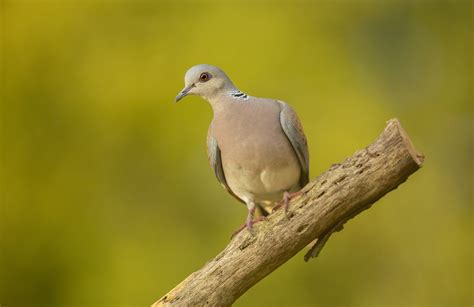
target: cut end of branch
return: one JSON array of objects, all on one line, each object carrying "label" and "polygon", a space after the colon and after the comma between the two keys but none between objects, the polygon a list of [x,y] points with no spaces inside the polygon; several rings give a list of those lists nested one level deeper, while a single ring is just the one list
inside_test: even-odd
[{"label": "cut end of branch", "polygon": [[423,165],[425,157],[422,153],[416,150],[411,140],[406,132],[403,128],[400,122],[397,118],[394,118],[387,121],[387,127],[386,127],[384,132],[395,127],[399,133],[404,143],[414,162],[420,167]]}]

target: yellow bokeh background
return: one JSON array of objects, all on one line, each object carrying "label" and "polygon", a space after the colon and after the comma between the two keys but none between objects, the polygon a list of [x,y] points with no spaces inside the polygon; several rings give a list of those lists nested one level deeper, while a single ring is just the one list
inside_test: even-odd
[{"label": "yellow bokeh background", "polygon": [[300,253],[241,297],[234,306],[473,306],[473,238],[472,227],[473,123],[472,62],[473,6],[471,1],[369,1],[182,1],[2,0],[1,5],[1,35],[0,306],[148,306],[215,255],[228,243],[230,234],[245,220],[246,210],[220,187],[207,161],[205,139],[212,112],[206,101],[193,96],[176,105],[171,102],[183,85],[184,72],[192,65],[206,63],[222,67],[241,90],[253,96],[272,97],[287,101],[297,110],[309,141],[312,178],[374,140],[390,118],[398,117],[417,148],[427,156],[424,167],[371,208],[346,225],[345,230],[333,236],[317,259],[305,264]]}]

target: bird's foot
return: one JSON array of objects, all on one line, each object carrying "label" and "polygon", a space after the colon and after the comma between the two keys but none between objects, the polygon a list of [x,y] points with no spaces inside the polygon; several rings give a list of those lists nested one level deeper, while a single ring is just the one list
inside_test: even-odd
[{"label": "bird's foot", "polygon": [[302,193],[301,190],[293,193],[291,193],[291,194],[286,191],[284,192],[282,201],[279,202],[272,210],[272,212],[274,212],[282,207],[285,209],[285,215],[287,215],[289,206],[289,203],[291,199],[301,194]]},{"label": "bird's foot", "polygon": [[253,225],[259,222],[267,220],[265,216],[260,216],[253,220],[252,219],[248,220],[247,221],[246,223],[242,225],[236,230],[232,233],[231,238],[232,239],[239,233],[244,229],[247,228],[250,233],[254,236],[255,234],[253,229]]}]

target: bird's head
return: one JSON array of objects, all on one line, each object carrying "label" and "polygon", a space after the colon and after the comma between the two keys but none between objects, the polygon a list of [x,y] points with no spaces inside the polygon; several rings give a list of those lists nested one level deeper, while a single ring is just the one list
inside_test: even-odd
[{"label": "bird's head", "polygon": [[231,81],[223,71],[217,67],[205,64],[201,64],[192,67],[185,73],[185,87],[176,97],[176,102],[180,101],[183,98],[188,95],[196,95],[208,100],[223,90],[233,90],[235,87]]}]

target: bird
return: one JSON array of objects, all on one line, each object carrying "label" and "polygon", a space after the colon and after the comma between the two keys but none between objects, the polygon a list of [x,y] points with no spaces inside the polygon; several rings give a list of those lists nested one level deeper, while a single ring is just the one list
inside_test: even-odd
[{"label": "bird", "polygon": [[248,211],[246,222],[239,230],[246,228],[253,234],[253,225],[258,219],[254,220],[256,208],[260,209],[265,217],[269,214],[265,208],[285,206],[285,213],[288,209],[289,200],[298,193],[309,182],[309,156],[307,140],[297,114],[290,105],[280,100],[250,96],[238,89],[224,71],[217,67],[206,64],[199,64],[188,69],[184,76],[185,86],[175,98],[175,102],[180,102],[185,96],[196,95],[209,102],[213,111],[213,118],[208,129],[207,142],[208,159],[218,181],[232,196],[246,205]]}]

